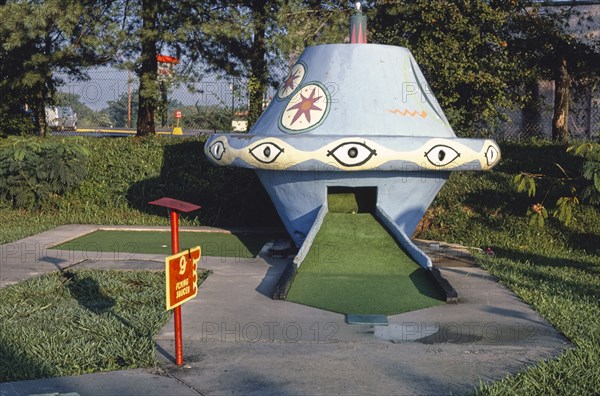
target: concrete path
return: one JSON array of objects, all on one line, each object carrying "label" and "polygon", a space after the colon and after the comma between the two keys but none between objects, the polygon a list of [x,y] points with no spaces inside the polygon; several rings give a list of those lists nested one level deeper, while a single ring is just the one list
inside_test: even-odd
[{"label": "concrete path", "polygon": [[[184,345],[185,366],[179,368],[173,364],[173,323],[168,323],[156,337],[158,357],[163,361],[159,369],[136,370],[0,384],[0,395],[55,394],[187,395],[238,394],[318,394],[340,393],[361,394],[431,394],[470,393],[482,381],[495,380],[520,371],[539,360],[551,358],[570,347],[569,343],[535,312],[481,268],[464,266],[440,268],[442,273],[458,292],[460,302],[388,317],[389,326],[368,326],[346,325],[344,316],[288,302],[269,299],[270,291],[289,259],[268,258],[264,250],[257,259],[202,258],[200,266],[214,271],[201,287],[197,298],[183,305]],[[43,272],[72,265],[99,268],[162,267],[164,257],[131,257],[126,260],[107,258],[84,258],[82,252],[73,252],[72,256],[61,261],[48,252],[33,261],[31,255],[22,260],[9,249],[10,256],[2,256],[0,279],[6,284]],[[84,232],[85,225],[58,229],[56,237],[50,232],[25,240],[25,248]]]}]

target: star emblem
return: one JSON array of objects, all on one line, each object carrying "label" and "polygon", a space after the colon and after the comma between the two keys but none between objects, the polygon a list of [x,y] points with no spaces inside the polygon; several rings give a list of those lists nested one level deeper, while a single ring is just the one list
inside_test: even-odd
[{"label": "star emblem", "polygon": [[287,91],[289,88],[289,90],[293,90],[295,88],[294,84],[295,80],[299,78],[300,76],[300,70],[295,70],[294,72],[290,74],[286,80],[284,82],[283,88],[283,92]]},{"label": "star emblem", "polygon": [[322,111],[322,109],[313,104],[323,97],[321,96],[315,97],[316,88],[314,88],[308,97],[306,97],[300,93],[300,102],[293,106],[286,111],[297,110],[291,121],[290,125],[293,125],[303,114],[308,122],[311,123],[311,110]]},{"label": "star emblem", "polygon": [[289,73],[285,79],[280,86],[277,95],[278,99],[283,99],[293,93],[303,80],[306,72],[305,66],[301,63],[296,63],[291,69]]}]

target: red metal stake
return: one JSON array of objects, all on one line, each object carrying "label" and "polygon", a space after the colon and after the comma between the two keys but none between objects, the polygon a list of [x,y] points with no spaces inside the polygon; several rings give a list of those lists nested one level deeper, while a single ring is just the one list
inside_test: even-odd
[{"label": "red metal stake", "polygon": [[[179,242],[179,228],[178,226],[179,212],[186,213],[200,209],[200,206],[189,203],[166,197],[153,201],[148,204],[169,208],[170,217],[172,253],[174,255],[178,254],[180,249]],[[183,353],[182,330],[182,322],[181,307],[180,305],[174,308],[175,346],[176,364],[179,366],[183,365]]]},{"label": "red metal stake", "polygon": [[[174,307],[174,318],[175,340],[175,346],[176,364],[179,366],[183,365],[183,353],[182,330],[181,306]],[[179,244],[178,211],[171,209],[170,212],[171,236],[172,254],[176,254],[179,253]]]}]

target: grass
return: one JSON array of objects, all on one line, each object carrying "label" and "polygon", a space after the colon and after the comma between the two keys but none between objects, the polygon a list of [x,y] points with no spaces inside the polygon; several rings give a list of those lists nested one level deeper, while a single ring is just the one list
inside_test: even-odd
[{"label": "grass", "polygon": [[[584,204],[575,209],[573,222],[568,226],[560,225],[551,217],[543,229],[529,227],[524,216],[528,205],[541,201],[548,206],[557,198],[551,194],[545,197],[547,189],[542,182],[534,199],[518,193],[511,181],[520,171],[562,175],[555,163],[559,163],[571,176],[580,174],[581,160],[564,152],[566,147],[540,142],[528,142],[501,144],[503,160],[492,172],[453,173],[425,217],[419,237],[439,240],[477,247],[491,247],[496,253],[496,258],[478,257],[479,262],[540,313],[576,346],[554,359],[535,364],[518,374],[497,382],[482,384],[477,393],[495,395],[516,394],[541,395],[564,394],[597,394],[600,384],[600,209]],[[262,218],[264,210],[255,210],[268,199],[247,191],[249,174],[215,173],[200,162],[200,143],[186,151],[174,143],[156,141],[147,143],[118,139],[91,139],[85,142],[93,154],[89,164],[92,177],[60,204],[60,208],[45,208],[39,212],[14,210],[0,200],[0,243],[5,243],[66,223],[169,225],[165,213],[152,212],[138,204],[153,193],[169,195],[172,190],[158,188],[175,176],[172,182],[194,187],[194,193],[212,188],[215,183],[227,183],[228,188],[216,189],[211,207],[203,201],[195,202],[204,205],[203,213],[213,216],[228,207],[232,218],[253,210]],[[22,345],[40,353],[35,343],[28,341],[30,327],[48,332],[46,323],[55,320],[53,316],[38,316],[49,310],[44,301],[30,307],[30,296],[22,292],[17,300],[4,293],[20,285],[0,290],[0,322],[13,321],[7,330],[21,333],[6,341],[4,327],[0,333],[2,365],[10,358],[10,364],[41,376],[57,375],[54,366],[77,355],[77,351],[65,350],[63,345],[78,345],[75,339],[51,336],[50,346],[58,351],[54,361],[39,369],[23,356]],[[206,218],[182,218],[182,225],[210,224]],[[83,372],[82,368],[93,369],[86,362],[99,358],[92,356],[81,360],[74,372]],[[14,312],[31,318],[31,322],[15,323]],[[68,311],[73,301],[55,310],[59,312]],[[185,165],[177,165],[177,158],[189,159]],[[94,348],[81,344],[82,352]],[[81,323],[78,315],[72,323]],[[117,320],[113,326],[123,326]],[[121,351],[131,351],[125,345]]]},{"label": "grass", "polygon": [[[87,251],[119,253],[124,255],[140,253],[151,254],[171,254],[171,247],[170,232],[148,231],[106,231],[100,230],[54,247],[53,249],[75,251]],[[256,257],[270,236],[262,234],[234,233],[179,232],[179,243],[181,250],[187,249],[197,246],[201,246],[203,256],[249,258]]]},{"label": "grass", "polygon": [[341,213],[328,213],[325,218],[312,246],[297,274],[288,295],[287,300],[339,313],[366,314],[395,314],[442,304],[441,297],[428,276],[427,272],[412,260],[403,250],[372,214],[366,213],[351,214]]},{"label": "grass", "polygon": [[[48,137],[48,139],[76,141],[90,153],[87,163],[87,176],[79,186],[62,197],[54,196],[51,202],[43,204],[40,210],[15,210],[10,203],[0,199],[0,244],[8,243],[65,224],[142,225],[155,225],[168,226],[168,217],[164,209],[146,204],[151,201],[165,196],[201,205],[202,209],[180,217],[180,226],[196,226],[205,225],[227,227],[257,227],[283,228],[272,204],[254,172],[248,169],[217,167],[211,165],[202,152],[206,137],[182,138],[157,137],[144,139],[126,138],[113,139]],[[0,139],[0,146],[12,143],[7,139]],[[38,138],[29,137],[32,141]]]},{"label": "grass", "polygon": [[74,270],[48,274],[0,289],[0,382],[59,376],[74,375],[102,371],[153,366],[157,364],[153,337],[168,320],[170,313],[165,310],[164,273],[145,271],[116,271]]},{"label": "grass", "polygon": [[600,250],[600,209],[584,204],[575,209],[573,222],[566,227],[551,217],[544,228],[529,227],[524,216],[529,204],[541,202],[550,207],[556,197],[551,194],[545,199],[547,188],[542,183],[538,188],[538,194],[534,199],[518,193],[512,183],[513,177],[521,171],[550,174],[560,171],[554,163],[559,163],[571,175],[578,174],[578,159],[565,154],[565,147],[535,142],[501,145],[504,160],[493,172],[481,174],[467,173],[453,173],[426,217],[427,227],[419,236],[425,238],[442,240],[480,248],[491,247],[496,254],[496,258],[478,257],[480,263],[536,310],[576,346],[554,359],[536,364],[518,374],[497,382],[483,384],[476,393],[495,395],[517,394],[538,395],[567,394],[597,394],[600,387]]}]

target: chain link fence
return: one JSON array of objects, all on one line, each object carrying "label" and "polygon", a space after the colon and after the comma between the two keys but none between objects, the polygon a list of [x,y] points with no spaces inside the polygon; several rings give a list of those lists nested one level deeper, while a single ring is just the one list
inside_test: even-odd
[{"label": "chain link fence", "polygon": [[[515,140],[533,137],[552,138],[552,123],[554,103],[554,81],[541,81],[538,85],[538,98],[537,105],[533,108],[507,114],[509,119],[496,130],[493,137],[499,140]],[[571,138],[581,140],[600,140],[600,91],[596,84],[575,82],[571,85],[570,92],[569,115],[569,130]]]},{"label": "chain link fence", "polygon": [[[187,131],[216,131],[245,130],[248,102],[247,79],[207,73],[195,81],[162,80],[159,84],[160,97],[155,116],[157,130],[172,130],[176,125]],[[61,87],[57,97],[57,105],[73,107],[78,116],[78,130],[93,129],[136,129],[139,81],[135,73],[109,67],[100,67],[87,71],[90,78],[86,81],[68,81]],[[271,72],[272,81],[281,81],[288,72],[285,66]],[[274,83],[269,85],[265,99],[265,107],[277,91]],[[181,112],[181,118],[175,118],[175,111]]]},{"label": "chain link fence", "polygon": [[[186,131],[244,131],[246,127],[246,118],[248,107],[247,79],[213,74],[207,74],[196,81],[184,83],[175,81],[161,84],[161,99],[156,114],[157,130],[171,131],[177,125]],[[58,104],[70,106],[78,113],[78,129],[136,129],[139,81],[134,73],[108,67],[90,69],[88,81],[67,82],[62,88]],[[498,140],[515,140],[533,137],[551,138],[554,95],[554,81],[541,81],[538,85],[538,103],[535,108],[507,113],[509,120],[496,127],[492,137]],[[573,83],[571,89],[571,97],[569,117],[569,128],[571,136],[576,139],[589,140],[600,140],[600,88],[593,84]],[[276,83],[282,81],[287,73],[287,65],[283,64],[271,71],[271,80],[264,103],[265,107],[276,93]],[[177,109],[183,117],[176,119],[174,115]]]}]

